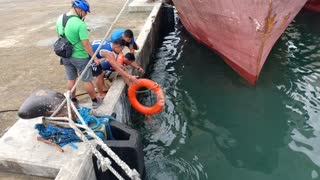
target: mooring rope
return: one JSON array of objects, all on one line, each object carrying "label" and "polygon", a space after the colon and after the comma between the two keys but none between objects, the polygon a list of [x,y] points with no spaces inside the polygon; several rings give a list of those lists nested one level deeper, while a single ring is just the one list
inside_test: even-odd
[{"label": "mooring rope", "polygon": [[[72,91],[68,91],[66,97],[67,101],[68,115],[68,119],[70,127],[74,129],[76,133],[84,142],[88,144],[92,151],[95,155],[101,164],[101,167],[102,171],[109,169],[113,172],[110,168],[108,163],[106,163],[106,158],[102,156],[100,152],[96,150],[86,137],[81,131],[75,124],[72,120],[71,109],[72,108],[82,124],[85,128],[85,129],[89,136],[90,136],[94,139],[97,144],[99,144],[104,151],[122,168],[131,179],[138,180],[140,179],[140,174],[134,169],[132,169],[123,161],[105,144],[93,131],[93,130],[88,127],[80,114],[77,110],[75,106],[71,101],[70,97]],[[118,178],[121,179],[123,178]]]}]

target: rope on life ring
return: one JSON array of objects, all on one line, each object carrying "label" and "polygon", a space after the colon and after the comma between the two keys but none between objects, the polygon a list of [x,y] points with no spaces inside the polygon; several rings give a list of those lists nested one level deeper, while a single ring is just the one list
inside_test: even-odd
[{"label": "rope on life ring", "polygon": [[[160,85],[153,81],[148,79],[138,79],[138,83],[135,83],[131,85],[128,89],[128,94],[129,100],[133,107],[139,112],[143,114],[149,115],[153,115],[158,113],[161,112],[164,106],[165,102],[165,97]],[[138,100],[136,96],[136,92],[141,88],[143,88],[143,87],[153,91],[156,95],[157,99],[156,103],[152,106],[150,107],[142,105]]]}]

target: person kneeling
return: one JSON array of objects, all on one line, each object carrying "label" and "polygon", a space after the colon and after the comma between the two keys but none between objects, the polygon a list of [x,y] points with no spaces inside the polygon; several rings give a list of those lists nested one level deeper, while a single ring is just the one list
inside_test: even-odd
[{"label": "person kneeling", "polygon": [[[138,71],[142,76],[145,72],[144,69],[138,65],[135,61],[135,57],[132,53],[128,53],[124,56],[121,54],[118,56],[117,61],[119,63],[123,70],[126,70],[126,67],[129,66],[133,67],[133,68],[138,70]],[[112,67],[108,61],[103,61],[101,64],[102,68],[105,72],[105,78],[106,78],[111,81],[115,78],[118,74]],[[132,84],[130,83],[132,82],[126,81],[128,79],[124,79],[125,83],[128,85]]]},{"label": "person kneeling", "polygon": [[[97,58],[101,59],[105,57],[105,60],[103,60],[98,64],[94,63],[92,64],[92,68],[93,76],[96,76],[96,85],[98,89],[99,97],[102,98],[105,96],[106,89],[107,89],[104,82],[104,73],[102,73],[106,70],[111,70],[115,71],[121,75],[125,81],[126,82],[131,82],[129,83],[136,82],[137,78],[128,73],[124,70],[122,65],[119,64],[116,60],[115,54],[119,54],[122,53],[123,47],[123,41],[119,39],[112,42],[108,40],[107,41],[106,40],[97,54]],[[93,50],[96,51],[102,41],[100,40],[96,40],[91,43]]]}]

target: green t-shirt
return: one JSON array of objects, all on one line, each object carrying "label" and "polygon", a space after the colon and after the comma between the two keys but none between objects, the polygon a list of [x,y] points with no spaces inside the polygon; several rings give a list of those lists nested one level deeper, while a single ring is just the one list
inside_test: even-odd
[{"label": "green t-shirt", "polygon": [[[69,42],[73,44],[73,50],[72,57],[77,58],[87,58],[89,57],[82,44],[80,40],[86,40],[88,39],[88,35],[87,26],[84,21],[77,17],[71,17],[67,22],[65,29],[65,35]],[[63,15],[61,15],[58,19],[56,23],[56,31],[59,35],[63,34],[63,30],[62,19]],[[67,13],[67,17],[68,16],[72,14]]]}]

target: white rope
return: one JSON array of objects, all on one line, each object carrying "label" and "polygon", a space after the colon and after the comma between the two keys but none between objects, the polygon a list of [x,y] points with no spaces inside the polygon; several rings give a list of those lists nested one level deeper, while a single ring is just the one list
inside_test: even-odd
[{"label": "white rope", "polygon": [[[73,93],[78,85],[84,74],[89,68],[90,67],[93,60],[96,56],[99,51],[106,40],[112,29],[115,24],[118,20],[122,14],[126,7],[129,2],[129,0],[126,0],[122,8],[110,26],[104,37],[102,41],[94,53],[94,55],[93,55],[83,71],[78,78],[74,86],[72,87],[71,92],[72,93]],[[54,112],[51,116],[52,117],[56,115],[59,112],[66,102],[66,99],[64,99],[64,100]]]},{"label": "white rope", "polygon": [[[123,180],[122,176],[111,166],[111,162],[108,157],[103,157],[102,155],[87,138],[72,120],[71,109],[72,108],[79,118],[82,124],[82,125],[90,137],[91,136],[95,141],[95,142],[101,146],[106,146],[106,145],[93,131],[93,130],[88,127],[81,116],[78,112],[75,106],[71,101],[70,97],[71,93],[72,92],[68,91],[66,96],[68,112],[68,117],[69,126],[73,129],[75,130],[76,135],[88,145],[91,150],[91,151],[97,158],[100,163],[101,167],[101,169],[104,173],[108,168],[119,180]],[[115,160],[115,162],[121,167],[126,166],[128,165],[124,162],[120,160],[120,164],[109,154],[107,154],[111,157]],[[134,179],[129,173],[128,176],[132,179]],[[118,158],[119,158],[115,153],[114,155]],[[113,153],[111,149],[109,150]],[[136,169],[132,170],[135,171],[135,170]],[[133,172],[128,172],[131,173]]]},{"label": "white rope", "polygon": [[[122,168],[131,179],[135,179],[136,180],[140,179],[140,175],[135,169],[131,169],[128,165],[117,156],[104,142],[86,125],[84,120],[80,114],[77,110],[74,104],[70,102],[72,108],[76,114],[79,118],[82,125],[86,127],[88,135],[95,139],[96,143],[100,145],[103,150]],[[67,97],[68,99],[71,97]],[[69,90],[68,92],[70,92]]]}]

